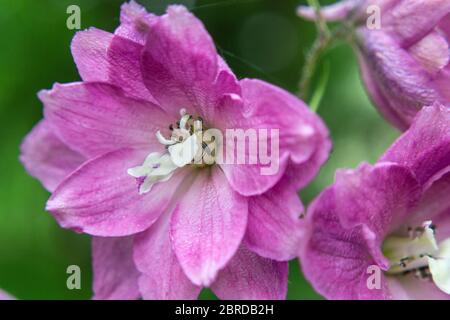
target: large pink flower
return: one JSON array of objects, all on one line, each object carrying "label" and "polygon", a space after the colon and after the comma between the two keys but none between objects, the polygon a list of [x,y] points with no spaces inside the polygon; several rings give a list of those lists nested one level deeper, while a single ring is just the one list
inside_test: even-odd
[{"label": "large pink flower", "polygon": [[[449,51],[450,29],[450,0],[344,0],[330,6],[324,7],[322,13],[324,18],[331,21],[344,20],[355,26],[354,39],[361,68],[362,78],[369,94],[383,116],[399,129],[404,130],[408,128],[417,112],[425,105],[430,105],[437,101],[444,103],[450,102],[450,56]],[[309,7],[300,7],[298,13],[303,17],[315,20],[315,12]],[[373,24],[367,12],[379,18],[379,25]]]},{"label": "large pink flower", "polygon": [[[295,256],[300,234],[298,216],[303,208],[296,191],[312,179],[328,156],[330,145],[327,131],[321,120],[300,101],[283,90],[261,81],[249,79],[238,80],[215,50],[213,42],[202,23],[181,6],[170,6],[164,16],[154,16],[133,2],[122,5],[121,25],[113,34],[93,28],[76,34],[72,43],[72,52],[83,82],[67,84],[56,84],[53,89],[40,92],[45,117],[23,142],[21,159],[29,172],[40,180],[53,193],[46,206],[63,227],[94,235],[93,254],[95,299],[118,298],[187,299],[196,298],[202,287],[209,287],[221,298],[284,298],[287,290],[287,261]],[[279,170],[273,174],[261,175],[262,164],[198,163],[193,160],[197,156],[216,159],[209,146],[197,137],[202,128],[225,130],[230,128],[251,129],[277,129],[279,133]],[[251,157],[251,152],[245,148],[244,153]]]},{"label": "large pink flower", "polygon": [[316,290],[328,299],[450,299],[450,109],[446,106],[436,104],[430,107],[425,107],[419,112],[410,128],[393,144],[375,165],[363,164],[355,170],[341,170],[336,174],[335,183],[320,194],[310,207],[306,218],[308,233],[300,254],[303,271]]}]

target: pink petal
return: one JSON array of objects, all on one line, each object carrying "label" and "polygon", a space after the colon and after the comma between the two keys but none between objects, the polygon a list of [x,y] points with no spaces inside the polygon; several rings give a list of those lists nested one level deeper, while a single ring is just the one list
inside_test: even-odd
[{"label": "pink petal", "polygon": [[114,36],[108,51],[108,62],[110,66],[109,71],[109,82],[122,88],[126,94],[134,97],[155,103],[157,103],[144,84],[140,64],[141,55],[144,48],[142,44],[133,41],[119,36]]},{"label": "pink petal", "polygon": [[9,294],[2,290],[0,290],[0,300],[14,300],[16,299]]},{"label": "pink petal", "polygon": [[448,300],[449,296],[437,288],[435,284],[431,281],[416,278],[413,274],[409,274],[409,275],[393,277],[388,277],[387,281],[389,289],[392,295],[392,299],[399,300]]},{"label": "pink petal", "polygon": [[450,14],[449,14],[441,20],[438,27],[439,27],[439,31],[440,29],[446,36],[446,37],[450,42]]},{"label": "pink petal", "polygon": [[298,215],[303,213],[304,209],[296,190],[290,185],[284,181],[280,181],[274,188],[260,196],[254,196],[249,198],[249,211],[248,224],[245,238],[245,242],[248,248],[263,257],[280,261],[286,261],[294,258],[297,254],[303,231],[303,224]]},{"label": "pink petal", "polygon": [[402,47],[407,48],[423,38],[436,27],[441,20],[450,12],[450,2],[447,0],[435,0],[431,1],[415,0],[407,0],[409,1],[404,1],[387,12],[382,21],[383,28],[392,33],[398,42],[400,42]]},{"label": "pink petal", "polygon": [[433,31],[409,48],[409,52],[419,61],[426,70],[432,74],[435,74],[445,67],[449,63],[450,57],[449,49],[449,45],[446,38],[437,31]]},{"label": "pink petal", "polygon": [[261,257],[246,248],[242,245],[234,256],[223,270],[220,271],[215,282],[212,284],[211,288],[216,295],[221,299],[228,300],[281,300],[286,298],[288,278],[288,262],[279,262]]},{"label": "pink petal", "polygon": [[158,17],[152,14],[147,12],[145,8],[132,0],[132,1],[122,4],[121,9],[120,15],[120,19],[121,25],[116,29],[115,34],[119,36],[130,40],[139,44],[144,45],[147,35],[149,31],[149,24]]},{"label": "pink petal", "polygon": [[301,264],[304,275],[309,280],[316,291],[328,299],[386,299],[390,297],[384,277],[382,278],[380,289],[369,290],[367,284],[368,277],[367,268],[372,265],[378,265],[369,254],[366,239],[370,236],[370,232],[365,228],[360,227],[346,230],[342,227],[335,206],[339,200],[335,197],[333,188],[327,188],[313,203],[308,210],[307,218],[310,226],[310,238],[301,252],[300,257]]},{"label": "pink petal", "polygon": [[336,198],[336,207],[342,226],[347,229],[353,228],[362,225],[366,225],[376,236],[375,240],[381,244],[383,237],[400,226],[410,213],[412,209],[416,207],[422,194],[422,189],[412,172],[407,168],[397,164],[379,162],[374,166],[364,163],[355,170],[338,170],[335,177],[334,191]]},{"label": "pink petal", "polygon": [[107,81],[109,77],[108,75],[109,71],[109,64],[107,58],[107,53],[114,34],[94,28],[91,28],[87,30],[77,32],[72,40],[71,47],[72,54],[78,69],[78,71],[83,81]]},{"label": "pink petal", "polygon": [[202,287],[195,286],[187,277],[184,273],[178,261],[172,248],[169,234],[170,218],[172,212],[170,210],[165,213],[146,231],[136,236],[134,247],[134,259],[138,268],[142,273],[139,280],[139,286],[144,299],[173,300],[197,299]]},{"label": "pink petal", "polygon": [[409,130],[398,139],[386,152],[379,161],[389,161],[398,163],[409,167],[414,173],[422,185],[426,188],[431,183],[435,181],[437,177],[441,176],[450,164],[450,129],[449,125],[450,119],[450,108],[437,103],[430,107],[424,107],[415,119]]},{"label": "pink petal", "polygon": [[167,129],[167,125],[175,120],[170,118],[158,107],[146,101],[133,99],[125,96],[122,90],[114,86],[103,83],[75,83],[64,85],[56,84],[51,91],[41,91],[39,95],[45,106],[44,113],[47,120],[54,130],[56,135],[70,147],[88,157],[94,157],[124,147],[133,147],[160,152],[161,145],[157,140],[155,134],[160,129]]},{"label": "pink petal", "polygon": [[78,153],[70,149],[58,138],[54,134],[46,120],[42,120],[37,124],[24,140],[21,146],[21,152],[20,159],[29,173],[31,175],[39,180],[47,190],[53,192],[60,182],[86,160]]},{"label": "pink petal", "polygon": [[123,236],[140,232],[148,228],[159,216],[170,202],[178,186],[184,178],[186,172],[181,170],[165,182],[155,184],[151,192],[139,196],[137,180],[127,174],[127,169],[141,164],[147,154],[129,149],[122,149],[117,151],[111,152],[87,162],[60,184],[47,203],[47,210],[53,214],[62,227],[99,236]]},{"label": "pink petal", "polygon": [[373,102],[378,108],[378,110],[383,117],[400,130],[405,131],[409,126],[411,119],[399,110],[396,110],[392,105],[388,98],[383,92],[377,82],[377,78],[372,71],[368,66],[361,54],[358,54],[361,73],[362,79],[370,97]]},{"label": "pink petal", "polygon": [[92,241],[93,273],[93,285],[94,295],[93,299],[100,300],[132,300],[137,299],[141,296],[138,287],[138,281],[139,273],[136,268],[132,259],[133,247],[133,237],[108,238],[94,237]]},{"label": "pink petal", "polygon": [[436,101],[443,101],[444,98],[441,91],[434,83],[434,76],[429,73],[408,51],[399,46],[396,40],[386,33],[378,30],[363,30],[360,28],[358,35],[360,50],[367,67],[373,79],[377,84],[380,91],[397,114],[401,114],[401,118],[409,124],[412,122],[416,114],[423,106],[432,104]]},{"label": "pink petal", "polygon": [[207,286],[213,282],[219,270],[223,268],[235,253],[244,235],[247,223],[248,207],[247,199],[239,195],[229,185],[219,167],[211,170],[203,170],[199,172],[188,193],[183,197],[173,213],[171,224],[172,245],[180,264],[186,274],[194,284]]},{"label": "pink petal", "polygon": [[[407,226],[420,226],[425,221],[432,220],[435,225],[437,217],[444,214],[448,211],[450,211],[450,172],[447,172],[430,186],[424,193],[419,206],[413,215],[408,219]],[[440,227],[437,235],[441,236]]]},{"label": "pink petal", "polygon": [[413,210],[421,196],[421,189],[414,176],[406,167],[390,163],[380,163],[374,166],[364,164],[356,170],[341,171],[337,173],[335,184],[323,192],[313,203],[310,207],[307,215],[307,223],[310,239],[300,253],[302,267],[305,274],[319,293],[330,299],[381,299],[390,298],[385,279],[382,279],[380,289],[369,289],[367,282],[371,274],[367,269],[371,266],[375,266],[382,270],[388,270],[389,263],[381,252],[381,246],[385,236],[400,225]]},{"label": "pink petal", "polygon": [[[316,114],[312,113],[304,103],[284,90],[258,80],[245,79],[240,81],[242,91],[243,103],[238,98],[235,103],[224,104],[221,108],[219,128],[224,129],[230,129],[257,130],[259,145],[263,143],[268,146],[270,154],[271,136],[277,129],[279,133],[279,156],[276,160],[278,164],[278,170],[272,174],[266,175],[262,174],[261,169],[269,166],[264,164],[249,165],[249,160],[244,164],[220,164],[232,187],[240,193],[247,196],[262,194],[275,185],[283,175],[290,159],[294,164],[301,164],[309,167],[308,172],[300,171],[308,176],[297,175],[299,180],[308,181],[311,177],[310,172],[316,173],[327,157],[330,149],[330,143],[328,137],[328,132],[322,121]],[[266,129],[269,139],[260,134],[259,129]],[[322,155],[318,158],[313,157],[315,153]],[[251,154],[247,147],[246,154]],[[312,159],[313,166],[309,165]],[[232,140],[225,137],[226,141]]]},{"label": "pink petal", "polygon": [[[361,1],[359,0],[343,0],[336,3],[327,6],[323,6],[320,13],[323,19],[330,22],[335,21],[340,21],[348,18],[350,14]],[[316,20],[317,18],[316,12],[314,8],[307,6],[299,6],[297,9],[297,15],[305,19],[312,20]]]},{"label": "pink petal", "polygon": [[202,23],[182,6],[169,6],[167,13],[151,24],[146,44],[142,58],[142,73],[144,77],[144,81],[152,96],[156,98],[165,109],[177,113],[180,109],[195,106],[197,113],[205,119],[210,120],[215,109],[211,105],[212,84],[216,78],[218,70],[218,57],[212,40]]}]

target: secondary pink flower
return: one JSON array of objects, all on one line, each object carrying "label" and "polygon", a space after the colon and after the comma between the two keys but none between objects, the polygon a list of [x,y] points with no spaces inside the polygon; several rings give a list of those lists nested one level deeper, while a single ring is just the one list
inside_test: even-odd
[{"label": "secondary pink flower", "polygon": [[11,295],[0,289],[0,300],[15,300],[14,297],[11,296]]},{"label": "secondary pink flower", "polygon": [[408,130],[400,137],[375,165],[363,164],[355,170],[341,170],[336,174],[335,183],[320,194],[308,210],[307,221],[308,235],[300,254],[303,271],[316,290],[328,299],[450,299],[450,108],[436,103],[433,107],[424,107]]},{"label": "secondary pink flower", "polygon": [[[332,21],[341,20],[347,20],[355,25],[355,42],[362,72],[362,77],[369,94],[383,116],[399,129],[404,130],[408,128],[417,112],[425,105],[430,105],[437,101],[444,103],[450,102],[450,55],[449,51],[450,27],[450,0],[346,0],[324,8],[322,12],[325,19]],[[368,28],[367,24],[368,16],[367,11],[374,15],[374,8],[380,11],[380,28]],[[307,7],[300,7],[298,11],[300,16],[311,19],[315,19],[315,11]]]},{"label": "secondary pink flower", "polygon": [[[72,43],[72,52],[83,82],[53,86],[52,90],[40,92],[45,117],[23,142],[21,158],[26,168],[53,193],[46,206],[63,227],[93,235],[94,292],[97,299],[114,298],[195,299],[203,286],[209,287],[221,298],[284,298],[287,290],[287,261],[295,256],[300,234],[299,213],[303,210],[296,191],[312,179],[328,156],[330,145],[327,131],[321,120],[300,101],[285,91],[262,81],[249,79],[238,80],[217,52],[211,38],[200,21],[181,6],[170,6],[165,15],[157,16],[148,13],[140,6],[133,2],[122,5],[121,25],[113,34],[93,28],[76,34]],[[203,129],[279,129],[279,170],[273,175],[261,175],[262,164],[243,165],[218,163],[198,164],[194,160],[198,156],[215,160],[215,156],[199,137]]]}]

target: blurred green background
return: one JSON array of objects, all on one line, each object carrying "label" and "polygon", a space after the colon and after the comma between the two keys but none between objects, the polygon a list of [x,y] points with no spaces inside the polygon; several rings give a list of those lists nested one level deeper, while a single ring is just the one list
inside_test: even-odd
[{"label": "blurred green background", "polygon": [[[0,287],[21,299],[89,299],[91,295],[90,238],[61,229],[50,215],[43,210],[49,195],[37,180],[29,177],[18,160],[20,142],[42,116],[42,107],[36,96],[38,90],[51,87],[54,82],[69,82],[80,80],[68,46],[76,30],[68,30],[66,26],[66,7],[76,3],[81,9],[82,29],[92,26],[113,32],[118,23],[121,0],[0,0],[0,33],[3,45],[0,50],[0,170]],[[315,25],[303,21],[295,15],[295,9],[302,1],[289,0],[185,1],[140,0],[149,11],[161,13],[168,3],[183,3],[201,19],[217,44],[218,49],[239,77],[258,77],[295,93],[305,55],[315,36]],[[329,160],[313,183],[300,194],[306,204],[333,180],[335,169],[342,167],[354,167],[363,160],[374,162],[399,134],[388,126],[377,113],[363,91],[354,54],[348,45],[342,45],[329,51],[321,61],[329,60],[331,68],[329,82],[319,112],[329,127],[334,144],[334,150]],[[289,299],[321,299],[302,277],[297,261],[293,261],[290,266]],[[66,267],[74,264],[80,266],[82,271],[82,290],[68,290],[66,286]],[[204,291],[201,298],[213,298],[212,293]],[[322,0],[322,4],[333,2]]]}]

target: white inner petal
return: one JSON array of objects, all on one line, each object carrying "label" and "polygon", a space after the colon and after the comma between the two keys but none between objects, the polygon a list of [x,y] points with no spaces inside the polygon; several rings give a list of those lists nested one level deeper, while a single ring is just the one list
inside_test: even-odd
[{"label": "white inner petal", "polygon": [[200,147],[197,135],[193,134],[193,135],[189,136],[186,140],[180,143],[173,145],[169,146],[168,150],[170,154],[171,159],[176,166],[182,167],[192,162],[198,151]]},{"label": "white inner petal", "polygon": [[447,294],[450,294],[450,238],[449,238],[439,244],[439,251],[436,258],[428,258],[428,262],[431,274],[434,282],[438,288]]},{"label": "white inner petal", "polygon": [[438,245],[435,237],[435,233],[432,227],[431,221],[427,221],[422,226],[420,234],[412,238],[408,237],[392,236],[387,238],[383,244],[383,253],[391,261],[391,266],[387,273],[392,275],[401,274],[405,272],[428,267],[433,281],[439,289],[450,295],[450,238],[445,240]]}]

